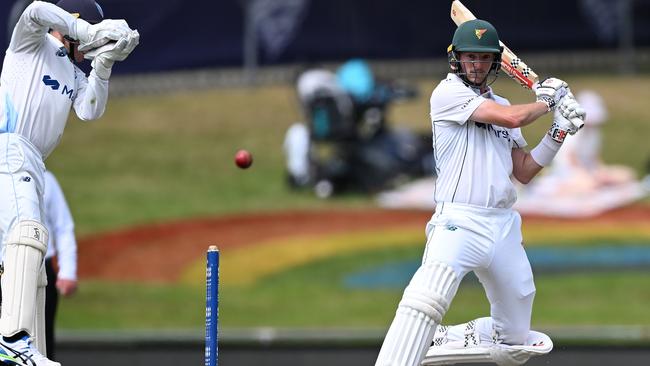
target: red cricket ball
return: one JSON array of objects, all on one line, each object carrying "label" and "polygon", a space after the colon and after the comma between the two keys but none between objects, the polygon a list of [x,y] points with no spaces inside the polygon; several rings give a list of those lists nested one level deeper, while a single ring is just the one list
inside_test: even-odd
[{"label": "red cricket ball", "polygon": [[250,167],[253,161],[253,158],[250,152],[246,151],[248,150],[240,150],[235,154],[235,162],[238,167],[242,169],[246,169],[246,168]]}]

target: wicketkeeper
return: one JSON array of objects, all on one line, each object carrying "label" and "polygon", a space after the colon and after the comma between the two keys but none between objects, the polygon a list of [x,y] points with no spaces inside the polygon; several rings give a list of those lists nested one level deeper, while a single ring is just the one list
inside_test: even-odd
[{"label": "wicketkeeper", "polygon": [[[535,289],[531,267],[522,244],[521,217],[512,207],[517,197],[510,176],[526,184],[551,162],[567,135],[575,134],[582,125],[585,115],[564,81],[552,78],[545,80],[535,87],[537,100],[529,104],[511,105],[506,99],[495,94],[489,85],[496,79],[500,67],[501,47],[496,29],[486,21],[474,20],[463,23],[457,28],[448,52],[451,71],[432,92],[430,106],[437,177],[434,194],[437,209],[426,227],[427,241],[422,263],[405,290],[376,362],[378,366],[406,366],[451,364],[463,362],[495,362],[501,365],[521,365],[533,355],[547,353],[553,345],[547,335],[529,330]],[[470,271],[474,272],[482,284],[490,304],[490,315],[453,327],[439,327],[463,277]],[[553,113],[553,124],[537,146],[528,153],[520,128],[534,122],[546,113]]]},{"label": "wicketkeeper", "polygon": [[[82,121],[93,120],[102,116],[107,102],[109,79],[113,64],[126,58],[139,42],[139,34],[123,20],[103,19],[103,10],[94,0],[60,0],[56,5],[36,0],[24,10],[15,27],[6,54],[0,78],[0,193],[0,239],[3,257],[2,292],[2,308],[0,318],[0,361],[11,365],[54,366],[61,365],[45,358],[44,308],[46,279],[44,268],[44,257],[47,250],[48,232],[44,225],[43,183],[44,161],[60,141],[71,107]],[[92,70],[88,77],[74,63],[83,61],[84,57],[92,59]]]}]

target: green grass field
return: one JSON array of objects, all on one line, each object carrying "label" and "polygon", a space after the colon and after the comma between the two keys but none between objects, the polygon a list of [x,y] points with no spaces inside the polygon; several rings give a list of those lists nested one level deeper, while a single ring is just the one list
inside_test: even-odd
[{"label": "green grass field", "polygon": [[[229,89],[165,95],[112,98],[103,119],[87,124],[72,118],[60,145],[46,163],[59,179],[68,199],[76,221],[77,233],[81,236],[148,223],[196,217],[297,208],[367,207],[375,205],[369,197],[350,195],[327,201],[317,199],[309,192],[295,193],[286,188],[284,177],[282,143],[287,126],[301,118],[293,89],[287,85],[273,87]],[[221,320],[224,327],[271,326],[352,326],[385,327],[391,319],[401,291],[350,290],[335,285],[335,275],[346,269],[401,256],[413,256],[412,248],[400,251],[367,256],[362,263],[354,256],[336,257],[271,276],[247,286],[224,287]],[[203,325],[204,294],[202,285],[147,285],[83,281],[76,297],[64,300],[60,308],[59,327],[69,329],[196,328]],[[546,325],[588,324],[650,324],[647,308],[650,297],[646,284],[648,272],[632,271],[619,273],[576,273],[539,277],[534,323]],[[650,75],[633,77],[603,76],[577,76],[566,78],[574,90],[589,88],[599,91],[607,101],[610,118],[604,129],[604,158],[605,162],[629,165],[641,175],[650,156],[650,110],[646,105],[650,97]],[[416,81],[421,93],[418,99],[394,106],[390,118],[396,126],[404,126],[421,131],[430,131],[428,99],[436,80]],[[467,285],[460,293],[447,317],[449,322],[462,321],[486,312],[487,305],[480,287]],[[514,103],[534,100],[533,96],[503,76],[495,88]],[[234,153],[241,148],[248,148],[255,156],[254,167],[245,171],[237,169],[233,162]],[[534,146],[549,126],[550,118],[523,130],[529,144]],[[626,304],[626,311],[612,311],[619,306],[610,300]]]},{"label": "green grass field", "polygon": [[[340,274],[381,259],[389,253],[391,258],[414,255],[412,251],[370,254],[362,260],[357,256],[337,257],[272,276],[249,286],[225,286],[220,293],[220,324],[226,328],[273,326],[278,327],[362,327],[379,328],[388,326],[401,295],[401,289],[368,290],[352,289],[340,286]],[[113,329],[200,328],[204,323],[204,288],[200,286],[123,284],[99,282],[84,282],[82,291],[74,297],[65,300],[60,308],[59,326],[66,329]],[[650,325],[650,315],[647,311],[650,294],[647,290],[647,271],[542,274],[536,277],[537,291],[533,322],[538,326],[603,325]],[[468,282],[462,285],[444,321],[450,323],[463,322],[476,317],[489,314],[489,308],[481,287],[475,283]],[[620,304],[625,304],[625,311],[613,311],[620,308]]]}]

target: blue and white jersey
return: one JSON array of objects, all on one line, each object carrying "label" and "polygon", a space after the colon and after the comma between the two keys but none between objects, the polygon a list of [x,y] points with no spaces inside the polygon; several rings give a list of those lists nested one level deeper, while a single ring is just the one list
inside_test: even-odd
[{"label": "blue and white jersey", "polygon": [[519,128],[510,129],[491,124],[476,122],[470,119],[474,111],[489,98],[502,105],[509,105],[508,100],[492,93],[491,89],[482,95],[478,89],[469,87],[456,75],[450,73],[433,91],[430,101],[434,151],[437,175],[434,197],[437,203],[452,202],[472,205],[487,208],[510,208],[516,202],[516,190],[510,178],[513,169],[512,156],[512,148],[521,148],[527,145]]},{"label": "blue and white jersey", "polygon": [[65,35],[76,35],[76,20],[72,15],[50,3],[35,1],[23,12],[13,32],[10,44],[6,53],[0,77],[0,133],[10,132],[21,135],[31,142],[41,153],[44,160],[58,144],[63,133],[71,107],[75,110],[77,116],[82,120],[95,120],[103,115],[108,96],[108,82],[98,78],[93,73],[87,78],[83,71],[74,65],[62,50],[63,44],[48,33],[49,29],[54,29]]}]

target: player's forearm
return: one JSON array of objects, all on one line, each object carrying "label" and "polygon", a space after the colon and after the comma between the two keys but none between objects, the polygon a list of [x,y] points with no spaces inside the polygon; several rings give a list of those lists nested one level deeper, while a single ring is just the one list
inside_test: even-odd
[{"label": "player's forearm", "polygon": [[108,92],[109,84],[108,80],[104,80],[92,74],[88,77],[88,84],[83,89],[77,97],[74,104],[74,108],[77,115],[81,120],[88,121],[100,118],[104,113],[108,98]]},{"label": "player's forearm", "polygon": [[58,233],[56,239],[57,246],[56,250],[57,254],[57,260],[59,268],[59,277],[71,280],[77,280],[77,246],[73,228],[72,230],[64,230]]},{"label": "player's forearm", "polygon": [[532,123],[542,116],[548,112],[547,106],[542,103],[536,102],[527,104],[515,105],[509,107],[509,113],[506,114],[506,118],[510,118],[512,120],[514,127],[522,127]]},{"label": "player's forearm", "polygon": [[472,114],[471,119],[475,121],[494,124],[508,128],[519,128],[528,125],[546,113],[548,109],[544,103],[534,103],[515,105],[502,105],[488,99],[480,105]]},{"label": "player's forearm", "polygon": [[522,151],[520,159],[517,161],[513,161],[513,174],[517,180],[524,184],[527,184],[544,168],[536,162],[530,154]]},{"label": "player's forearm", "polygon": [[57,259],[59,267],[59,272],[58,274],[60,278],[71,280],[77,280],[77,272],[76,251],[74,259],[70,258],[71,259],[61,259],[58,255]]}]

